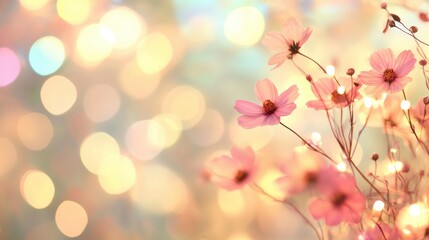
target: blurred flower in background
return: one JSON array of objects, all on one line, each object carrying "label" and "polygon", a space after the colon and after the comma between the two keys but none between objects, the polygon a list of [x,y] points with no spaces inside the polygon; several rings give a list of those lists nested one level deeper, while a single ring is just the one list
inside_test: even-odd
[{"label": "blurred flower in background", "polygon": [[[230,192],[205,184],[207,175],[201,170],[205,161],[228,151],[231,144],[241,147],[250,146],[260,154],[258,167],[263,170],[256,180],[272,195],[279,196],[283,193],[271,185],[282,173],[275,168],[300,143],[271,127],[243,130],[236,122],[237,114],[232,107],[236,99],[256,100],[252,90],[257,80],[268,77],[283,89],[294,84],[299,85],[302,97],[295,102],[300,106],[313,97],[299,72],[292,65],[284,65],[273,73],[266,63],[271,53],[262,46],[261,39],[266,32],[277,29],[288,18],[299,15],[305,27],[311,23],[315,28],[304,49],[321,57],[320,61],[344,72],[350,67],[361,70],[370,68],[366,65],[369,49],[399,46],[401,41],[379,37],[386,16],[373,1],[343,0],[246,0],[22,0],[2,0],[0,7],[0,239],[42,239],[160,239],[195,240],[309,239],[313,237],[296,213],[248,189]],[[302,108],[287,122],[309,136],[315,131],[326,132],[328,127],[313,120],[324,114]],[[361,154],[368,159],[377,140],[367,140],[369,151]],[[408,7],[429,7],[425,1],[413,1]],[[418,16],[406,11],[411,21],[418,21]]]}]

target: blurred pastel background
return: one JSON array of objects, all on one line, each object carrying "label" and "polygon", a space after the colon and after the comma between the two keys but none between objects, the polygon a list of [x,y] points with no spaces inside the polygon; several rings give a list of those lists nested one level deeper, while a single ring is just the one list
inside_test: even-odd
[{"label": "blurred pastel background", "polygon": [[[289,62],[273,72],[267,64],[270,54],[259,42],[266,32],[280,29],[281,23],[291,16],[299,17],[305,26],[312,26],[315,32],[302,50],[327,66],[331,65],[341,76],[350,66],[359,71],[369,68],[368,57],[374,49],[390,46],[398,53],[405,42],[414,48],[412,40],[394,31],[381,34],[386,18],[377,1],[338,0],[47,0],[0,0],[0,239],[89,239],[112,240],[120,239],[169,240],[241,240],[314,239],[313,235],[294,212],[248,189],[232,192],[223,191],[206,182],[202,171],[205,161],[228,151],[232,145],[251,145],[257,153],[259,169],[257,181],[274,195],[279,194],[271,183],[279,174],[277,167],[300,142],[281,127],[268,127],[245,130],[236,125],[237,114],[232,107],[236,99],[257,100],[252,91],[256,81],[269,76],[282,90],[293,84],[299,84],[301,94],[296,112],[284,122],[308,138],[315,131],[323,135],[329,132],[326,124],[316,120],[324,115],[305,108],[305,102],[312,98],[304,77]],[[407,8],[396,6],[401,16],[424,31],[425,27],[411,9],[429,10],[428,2],[416,0],[406,3]],[[316,76],[322,73],[305,59],[296,58],[298,62]],[[360,151],[361,158],[367,159],[374,150]]]}]

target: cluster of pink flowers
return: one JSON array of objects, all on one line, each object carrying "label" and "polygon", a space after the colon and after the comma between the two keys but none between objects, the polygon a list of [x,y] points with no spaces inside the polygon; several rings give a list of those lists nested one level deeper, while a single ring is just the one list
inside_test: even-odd
[{"label": "cluster of pink flowers", "polygon": [[[244,128],[252,128],[269,125],[281,125],[305,143],[294,150],[292,160],[284,163],[280,169],[284,176],[276,180],[274,184],[284,191],[287,198],[278,200],[289,205],[288,199],[306,192],[313,196],[308,202],[307,212],[313,219],[306,219],[319,239],[327,238],[327,232],[317,228],[311,223],[322,220],[327,227],[345,224],[351,228],[347,239],[386,239],[390,240],[403,239],[421,239],[429,236],[429,208],[426,203],[427,199],[427,191],[422,186],[422,180],[425,176],[424,169],[411,169],[408,163],[399,161],[395,154],[400,147],[396,138],[400,137],[409,148],[413,157],[424,155],[424,160],[428,159],[429,127],[429,97],[422,97],[413,107],[406,97],[405,88],[413,79],[408,75],[415,67],[417,60],[412,51],[407,49],[397,55],[389,48],[376,50],[369,57],[369,63],[373,69],[361,72],[355,76],[355,70],[350,67],[342,77],[328,76],[325,69],[314,59],[302,53],[302,49],[312,34],[312,28],[304,28],[298,18],[290,18],[283,25],[280,32],[268,32],[263,40],[263,45],[276,53],[269,59],[268,64],[278,68],[288,60],[292,60],[296,57],[302,57],[317,65],[323,73],[316,81],[301,68],[297,66],[306,82],[310,85],[315,99],[307,101],[306,106],[319,111],[325,111],[333,135],[341,149],[349,171],[338,168],[335,160],[317,144],[303,137],[280,121],[280,118],[290,116],[297,107],[294,102],[299,97],[298,88],[295,84],[279,94],[276,85],[268,78],[256,82],[255,93],[259,103],[238,99],[233,107],[242,115],[238,117],[238,124]],[[223,156],[213,159],[207,163],[206,168],[211,180],[220,187],[229,190],[236,190],[248,185],[257,185],[255,179],[257,169],[254,151],[249,147],[241,150],[235,147],[231,151],[231,156]],[[388,161],[392,167],[393,174],[386,176],[377,172],[378,152],[371,155],[376,170],[367,174],[354,163],[353,159],[360,136],[367,126],[377,126],[382,127],[386,136]],[[415,37],[417,27],[407,27],[407,34],[415,39],[421,59],[419,63],[422,68],[426,86],[429,90],[425,67],[427,60],[420,43],[424,43]],[[399,17],[387,11],[387,4],[383,3],[380,7],[387,12],[387,27],[392,28],[406,27]],[[364,115],[361,128],[357,131],[355,110]],[[334,111],[341,111],[341,119],[335,119]],[[358,186],[357,179],[362,179],[366,186]],[[343,111],[347,113],[348,121],[343,120]],[[299,212],[304,217],[308,215],[304,212]]]}]

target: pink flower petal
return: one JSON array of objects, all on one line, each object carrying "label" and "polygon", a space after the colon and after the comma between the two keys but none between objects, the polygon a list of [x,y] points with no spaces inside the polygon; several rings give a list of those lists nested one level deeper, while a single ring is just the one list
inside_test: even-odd
[{"label": "pink flower petal", "polygon": [[240,113],[250,116],[256,116],[263,115],[264,113],[263,107],[254,103],[248,101],[242,100],[237,100],[234,106],[235,109]]},{"label": "pink flower petal", "polygon": [[292,102],[296,100],[299,95],[297,86],[295,85],[293,85],[290,87],[282,93],[280,95],[277,99],[276,103],[275,103],[277,107],[281,107],[281,106]]},{"label": "pink flower petal", "polygon": [[330,211],[332,211],[332,206],[330,202],[317,198],[315,198],[310,202],[309,209],[308,209],[310,213],[314,218],[318,219],[324,216]]},{"label": "pink flower petal", "polygon": [[333,91],[337,90],[337,86],[336,83],[334,83],[332,79],[326,78],[321,78],[315,82],[311,87],[313,94],[318,98],[323,98],[323,99],[332,97],[331,96]]},{"label": "pink flower petal", "polygon": [[272,115],[266,115],[266,117],[262,125],[264,126],[265,125],[275,125],[279,123],[280,121],[280,117],[274,114],[270,114]]},{"label": "pink flower petal", "polygon": [[275,31],[267,33],[262,41],[262,44],[267,48],[276,52],[284,52],[288,50],[285,38],[283,36],[280,32],[276,32]]},{"label": "pink flower petal", "polygon": [[223,177],[224,178],[231,178],[235,175],[236,169],[240,167],[240,164],[236,161],[231,158],[231,157],[224,155],[225,156],[218,157],[213,159],[207,163],[207,165],[209,169],[214,175]]},{"label": "pink flower petal", "polygon": [[381,49],[373,53],[370,57],[370,63],[373,68],[377,71],[379,72],[383,72],[387,69],[393,69],[395,62],[395,60],[393,52],[390,48],[386,49]]},{"label": "pink flower petal", "polygon": [[269,65],[275,65],[272,69],[272,70],[277,68],[281,66],[288,58],[289,52],[280,52],[275,54],[269,59],[268,64]]},{"label": "pink flower petal", "polygon": [[265,100],[269,100],[275,103],[278,96],[277,88],[276,87],[272,82],[272,81],[267,78],[264,79],[256,82],[255,93],[261,103],[264,103]]},{"label": "pink flower petal", "polygon": [[281,116],[287,116],[291,114],[296,108],[296,104],[294,103],[290,103],[288,104],[279,106],[276,110],[274,114],[280,117]]},{"label": "pink flower petal", "polygon": [[321,100],[310,100],[312,101],[308,101],[306,104],[307,107],[312,108],[316,110],[328,110],[333,108],[334,107],[334,103],[331,101],[327,101],[325,102]]},{"label": "pink flower petal", "polygon": [[342,216],[341,212],[335,209],[330,210],[325,216],[325,221],[326,225],[330,226],[334,226],[340,224],[342,221]]},{"label": "pink flower petal", "polygon": [[414,67],[414,65],[416,61],[413,54],[410,50],[407,50],[400,53],[395,62],[394,69],[396,74],[398,78],[406,76]]},{"label": "pink flower petal", "polygon": [[301,40],[299,41],[299,45],[301,46],[306,43],[307,39],[308,40],[312,33],[313,29],[309,27],[305,29],[302,34]]},{"label": "pink flower petal", "polygon": [[397,92],[402,90],[405,86],[408,83],[412,81],[413,80],[409,77],[402,77],[400,78],[396,78],[395,81],[392,82],[389,87],[389,91],[393,93],[393,92]]},{"label": "pink flower petal", "polygon": [[282,33],[285,37],[287,39],[292,40],[296,42],[299,42],[299,39],[300,41],[303,34],[303,31],[301,22],[296,18],[289,18],[282,26]]},{"label": "pink flower petal", "polygon": [[249,147],[242,149],[236,148],[238,147],[233,147],[231,150],[231,154],[232,158],[239,160],[241,163],[241,164],[240,168],[246,170],[252,170],[254,166],[255,156],[255,155],[252,149]]},{"label": "pink flower petal", "polygon": [[254,116],[249,116],[243,115],[239,117],[238,116],[237,122],[238,120],[238,123],[241,127],[249,129],[250,128],[254,128],[263,125],[265,121],[266,115]]},{"label": "pink flower petal", "polygon": [[372,70],[368,71],[365,71],[361,72],[358,76],[359,80],[364,84],[369,85],[378,85],[384,83],[384,81],[383,74],[379,72]]}]

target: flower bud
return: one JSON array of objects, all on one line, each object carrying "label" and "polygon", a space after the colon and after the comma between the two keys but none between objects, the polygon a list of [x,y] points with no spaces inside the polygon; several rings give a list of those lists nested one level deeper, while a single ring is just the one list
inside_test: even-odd
[{"label": "flower bud", "polygon": [[386,9],[387,7],[387,3],[386,2],[382,2],[380,5],[380,6],[382,9]]},{"label": "flower bud", "polygon": [[388,22],[389,27],[391,27],[391,28],[396,26],[394,21],[390,20]]},{"label": "flower bud", "polygon": [[307,75],[306,78],[306,79],[310,82],[314,81],[312,80],[312,76],[311,75]]},{"label": "flower bud", "polygon": [[418,30],[419,29],[415,26],[411,26],[410,29],[410,30],[412,33],[416,33]]},{"label": "flower bud", "polygon": [[401,20],[399,16],[395,14],[390,14],[390,15],[394,21],[401,22]]},{"label": "flower bud", "polygon": [[347,75],[352,76],[355,72],[354,68],[349,68],[347,71]]},{"label": "flower bud", "polygon": [[377,161],[379,158],[379,157],[378,153],[373,153],[371,157],[371,158],[373,161]]},{"label": "flower bud", "polygon": [[406,173],[410,171],[410,165],[408,163],[404,163],[403,168],[402,167],[401,172]]},{"label": "flower bud", "polygon": [[423,59],[419,61],[419,63],[421,66],[425,66],[427,63],[428,62],[424,59]]}]

